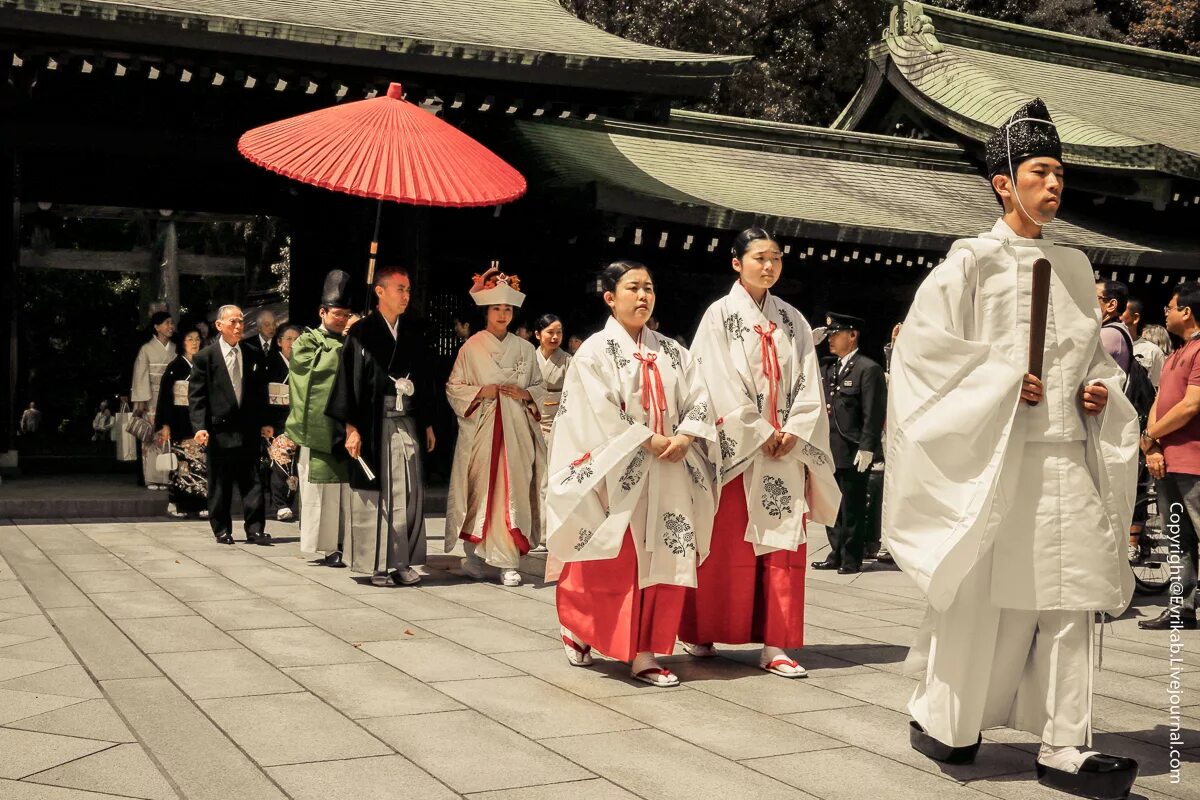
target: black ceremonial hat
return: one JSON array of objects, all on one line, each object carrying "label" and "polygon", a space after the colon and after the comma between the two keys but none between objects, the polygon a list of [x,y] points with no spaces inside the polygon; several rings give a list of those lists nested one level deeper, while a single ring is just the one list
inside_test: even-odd
[{"label": "black ceremonial hat", "polygon": [[1062,150],[1060,138],[1046,105],[1039,97],[1028,102],[1015,111],[1002,126],[992,133],[986,144],[985,158],[989,178],[999,174],[1008,174],[1010,162],[1014,171],[1021,162],[1036,157],[1052,157],[1062,162]]},{"label": "black ceremonial hat", "polygon": [[349,274],[341,270],[331,270],[325,278],[320,304],[327,307],[348,309],[353,307],[350,294],[350,287],[351,279]]},{"label": "black ceremonial hat", "polygon": [[829,312],[826,316],[826,335],[841,331],[861,331],[865,325],[865,321],[859,317],[848,315]]}]

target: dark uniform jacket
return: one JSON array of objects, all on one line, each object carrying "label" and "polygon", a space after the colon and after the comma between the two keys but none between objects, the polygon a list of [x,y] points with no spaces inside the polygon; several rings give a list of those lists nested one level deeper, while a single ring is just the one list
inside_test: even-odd
[{"label": "dark uniform jacket", "polygon": [[875,362],[858,351],[847,361],[846,370],[840,371],[837,359],[825,369],[823,375],[831,433],[831,448],[837,470],[853,468],[855,455],[861,450],[873,453],[875,462],[883,459],[881,438],[886,408],[886,388],[883,369]]},{"label": "dark uniform jacket", "polygon": [[189,411],[193,429],[207,431],[210,437],[210,447],[231,448],[256,445],[260,438],[260,427],[271,423],[266,418],[267,398],[266,371],[259,350],[241,346],[242,402],[238,405],[219,339],[211,345],[201,350],[194,359],[189,385]]}]

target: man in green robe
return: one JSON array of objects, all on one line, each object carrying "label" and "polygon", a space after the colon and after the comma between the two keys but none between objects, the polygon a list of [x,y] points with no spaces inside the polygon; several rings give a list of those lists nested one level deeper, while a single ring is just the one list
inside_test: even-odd
[{"label": "man in green robe", "polygon": [[300,526],[301,551],[308,553],[324,553],[321,563],[333,567],[343,567],[342,551],[347,533],[350,529],[350,492],[346,452],[333,420],[326,416],[325,411],[338,371],[345,329],[350,318],[350,275],[335,269],[326,276],[319,312],[321,323],[317,329],[306,329],[295,342],[289,368],[289,395],[290,409],[285,428],[287,436],[299,446],[297,466],[301,509]]}]

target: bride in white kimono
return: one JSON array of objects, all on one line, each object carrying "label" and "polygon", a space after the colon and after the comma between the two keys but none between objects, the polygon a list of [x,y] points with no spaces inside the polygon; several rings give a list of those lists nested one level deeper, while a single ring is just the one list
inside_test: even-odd
[{"label": "bride in white kimono", "polygon": [[722,495],[715,519],[711,557],[700,568],[698,589],[689,592],[680,635],[689,654],[706,658],[717,655],[712,642],[735,644],[763,642],[760,667],[783,678],[803,677],[806,671],[784,651],[803,646],[807,521],[830,525],[836,520],[841,496],[834,474],[829,425],[812,331],[801,312],[769,292],[782,273],[782,255],[779,245],[761,228],[748,228],[735,239],[732,265],[740,277],[728,294],[708,307],[691,347],[710,392],[720,442]]},{"label": "bride in white kimono", "polygon": [[472,336],[461,347],[446,387],[448,400],[459,421],[459,433],[452,466],[446,524],[445,550],[450,552],[462,538],[466,552],[461,571],[478,580],[485,576],[484,563],[499,568],[504,586],[520,586],[519,558],[541,541],[543,524],[540,488],[544,480],[546,449],[539,423],[539,409],[543,394],[534,349],[529,342],[508,332],[514,309],[525,301],[516,276],[508,276],[493,269],[478,277],[471,296],[477,305],[486,307],[486,329]]},{"label": "bride in white kimono", "polygon": [[685,587],[695,587],[697,567],[708,551],[716,495],[715,470],[698,441],[717,442],[705,385],[687,349],[645,327],[654,307],[654,286],[647,268],[635,262],[616,262],[603,272],[604,299],[613,311],[603,330],[589,337],[571,360],[552,437],[547,503],[548,559],[547,580],[558,578],[557,603],[567,659],[575,666],[591,665],[591,647],[619,660],[632,662],[633,677],[656,686],[675,686],[679,678],[660,666],[654,655],[673,651],[683,609]]}]

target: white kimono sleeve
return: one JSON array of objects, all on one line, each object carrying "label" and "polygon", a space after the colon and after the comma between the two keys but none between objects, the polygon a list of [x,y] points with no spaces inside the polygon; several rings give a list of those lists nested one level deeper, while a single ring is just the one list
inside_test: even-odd
[{"label": "white kimono sleeve", "polygon": [[149,402],[152,396],[149,366],[149,355],[144,345],[139,351],[135,359],[130,397],[131,402]]},{"label": "white kimono sleeve", "polygon": [[624,536],[625,524],[614,521],[608,527],[608,499],[601,483],[613,470],[626,469],[643,443],[650,439],[652,431],[622,410],[621,401],[615,390],[616,381],[603,375],[601,365],[592,359],[575,357],[564,382],[551,450],[546,505],[548,550],[562,561],[610,558],[617,556]]},{"label": "white kimono sleeve", "polygon": [[971,252],[959,249],[938,266],[920,286],[894,349],[889,396],[883,518],[884,538],[898,565],[915,580],[935,609],[944,610],[953,600],[960,582],[978,557],[1005,457],[1020,455],[1023,442],[1010,442],[1025,369],[987,342],[972,340],[977,266]]},{"label": "white kimono sleeve", "polygon": [[474,411],[478,405],[477,396],[483,386],[469,382],[473,379],[467,376],[471,373],[467,363],[471,357],[468,346],[464,346],[459,352],[447,382],[446,389],[447,398],[451,407],[457,416],[464,418],[469,417]]}]

